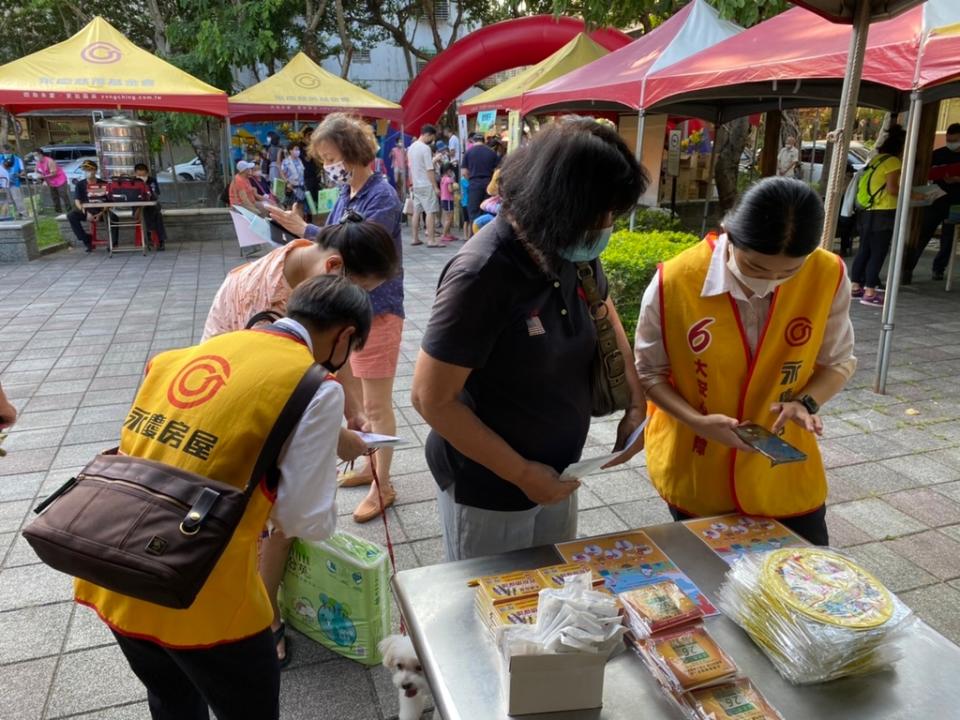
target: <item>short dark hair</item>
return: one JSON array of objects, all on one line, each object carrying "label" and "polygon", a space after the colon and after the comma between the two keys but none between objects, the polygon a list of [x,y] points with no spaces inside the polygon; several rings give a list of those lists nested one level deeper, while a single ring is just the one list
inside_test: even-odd
[{"label": "short dark hair", "polygon": [[953,135],[960,134],[960,123],[952,123],[947,127],[946,132],[947,135]]},{"label": "short dark hair", "polygon": [[785,255],[789,257],[805,257],[815,250],[819,244],[824,222],[824,208],[819,196],[807,183],[794,178],[778,176],[763,179],[747,190],[736,207],[725,216],[723,226],[731,243],[737,248],[755,251],[765,255]]},{"label": "short dark hair", "polygon": [[398,254],[392,237],[381,224],[370,221],[357,222],[348,220],[337,224],[324,226],[314,240],[321,247],[335,250],[342,256],[345,271],[348,275],[378,278],[386,280],[396,275],[399,264]]},{"label": "short dark hair", "polygon": [[33,152],[36,154],[43,155],[45,156],[47,154],[42,147],[36,147]]},{"label": "short dark hair", "polygon": [[906,138],[905,130],[898,124],[893,124],[889,127],[887,136],[877,149],[878,153],[892,155],[898,157],[902,155],[904,149]]},{"label": "short dark hair", "polygon": [[432,124],[427,123],[421,126],[421,136],[426,135],[437,135],[437,128]]},{"label": "short dark hair", "polygon": [[134,169],[135,173],[136,171],[143,170],[149,173],[149,167],[144,163],[138,163],[134,165]]},{"label": "short dark hair", "polygon": [[292,292],[288,301],[286,315],[314,332],[322,332],[342,324],[351,325],[356,328],[356,348],[362,348],[368,338],[372,322],[372,306],[367,292],[355,285],[345,277],[337,275],[318,275],[302,283]]},{"label": "short dark hair", "polygon": [[633,208],[648,185],[649,177],[614,128],[589,118],[567,116],[536,135],[529,143],[518,148],[503,162],[499,185],[503,212],[515,222],[526,239],[548,256],[580,244],[586,232],[597,227],[607,213],[620,215]]},{"label": "short dark hair", "polygon": [[330,142],[337,147],[346,163],[356,166],[365,166],[373,162],[379,150],[379,146],[370,125],[358,117],[343,113],[332,113],[325,118],[311,134],[309,152],[314,159],[319,159],[317,149],[322,142]]}]

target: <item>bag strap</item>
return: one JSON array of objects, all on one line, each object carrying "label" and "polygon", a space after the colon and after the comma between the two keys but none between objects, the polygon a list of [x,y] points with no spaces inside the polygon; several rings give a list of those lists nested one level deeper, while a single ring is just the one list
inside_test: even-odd
[{"label": "bag strap", "polygon": [[600,357],[612,393],[619,394],[628,390],[625,372],[625,362],[617,341],[616,333],[609,319],[607,307],[601,296],[592,266],[586,262],[576,262],[578,279],[587,299],[589,311],[596,327]]},{"label": "bag strap", "polygon": [[891,156],[887,154],[879,154],[869,164],[870,173],[866,180],[866,186],[869,197],[867,204],[864,207],[865,210],[872,208],[876,200],[882,193],[885,187],[885,182],[873,193],[870,192],[870,185],[874,175],[881,165]]},{"label": "bag strap", "polygon": [[314,363],[306,371],[285,404],[266,439],[257,460],[244,494],[249,498],[262,479],[265,479],[268,487],[271,491],[275,489],[279,481],[279,471],[277,464],[283,446],[294,429],[323,381],[327,379],[327,375],[322,367]]}]

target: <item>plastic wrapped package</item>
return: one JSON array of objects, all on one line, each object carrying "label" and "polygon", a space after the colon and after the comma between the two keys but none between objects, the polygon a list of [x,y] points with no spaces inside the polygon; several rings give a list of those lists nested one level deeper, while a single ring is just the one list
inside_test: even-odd
[{"label": "plastic wrapped package", "polygon": [[737,667],[702,625],[698,624],[666,632],[638,642],[639,651],[648,668],[664,689],[676,694],[726,682],[733,679],[737,673]]},{"label": "plastic wrapped package", "polygon": [[637,638],[645,638],[665,630],[701,620],[704,612],[680,588],[673,580],[666,580],[637,588],[617,595],[625,610],[630,628]]},{"label": "plastic wrapped package", "polygon": [[741,678],[734,681],[686,693],[680,701],[688,717],[692,720],[783,720],[782,716],[764,697],[748,679]]},{"label": "plastic wrapped package", "polygon": [[872,575],[838,552],[824,548],[806,547],[783,549],[741,558],[731,568],[718,594],[718,603],[725,614],[741,626],[766,653],[783,677],[796,684],[816,683],[850,675],[870,673],[887,668],[901,656],[897,640],[913,621],[913,613]]}]

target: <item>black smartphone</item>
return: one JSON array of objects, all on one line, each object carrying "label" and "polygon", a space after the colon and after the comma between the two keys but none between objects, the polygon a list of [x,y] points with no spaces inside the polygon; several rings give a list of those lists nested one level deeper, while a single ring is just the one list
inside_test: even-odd
[{"label": "black smartphone", "polygon": [[735,427],[734,431],[740,439],[760,453],[771,460],[772,466],[789,463],[806,461],[807,455],[762,426],[750,423]]}]

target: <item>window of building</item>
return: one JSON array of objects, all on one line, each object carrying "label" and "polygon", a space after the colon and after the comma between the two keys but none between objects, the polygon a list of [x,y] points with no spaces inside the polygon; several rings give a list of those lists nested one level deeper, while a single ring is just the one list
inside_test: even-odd
[{"label": "window of building", "polygon": [[371,49],[354,49],[352,58],[352,62],[360,64],[367,64],[371,63]]},{"label": "window of building", "polygon": [[434,12],[435,18],[437,22],[448,22],[450,18],[450,2],[444,0],[435,1]]}]

